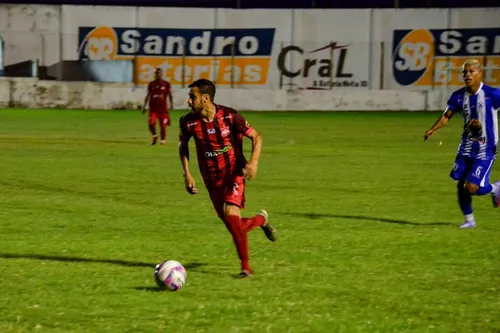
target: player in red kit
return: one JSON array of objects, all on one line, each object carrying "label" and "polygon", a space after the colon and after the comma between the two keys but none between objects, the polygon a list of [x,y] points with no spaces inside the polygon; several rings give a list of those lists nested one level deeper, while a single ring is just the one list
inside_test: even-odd
[{"label": "player in red kit", "polygon": [[169,108],[167,104],[167,96],[170,103],[170,108],[173,108],[173,98],[170,83],[162,79],[163,71],[158,67],[155,72],[155,80],[150,82],[148,85],[148,92],[142,110],[143,115],[146,111],[146,107],[149,101],[149,115],[148,120],[149,130],[152,135],[151,145],[155,145],[157,141],[158,137],[156,130],[156,123],[159,122],[160,126],[161,145],[166,143],[166,127],[170,125]]},{"label": "player in red kit", "polygon": [[[262,138],[259,134],[238,112],[231,108],[214,104],[215,86],[210,80],[200,79],[189,85],[189,93],[188,104],[192,111],[180,118],[179,153],[184,175],[186,190],[191,194],[199,193],[189,167],[189,152],[188,143],[191,137],[195,140],[199,168],[213,205],[219,217],[231,234],[241,263],[241,269],[240,278],[248,277],[253,275],[249,262],[247,233],[256,227],[261,227],[269,241],[275,241],[277,232],[268,222],[268,213],[264,210],[260,210],[253,218],[241,218],[241,211],[245,203],[245,179],[251,180],[256,176],[262,144]],[[250,139],[252,143],[252,154],[248,162],[243,154],[242,145],[244,136]]]}]

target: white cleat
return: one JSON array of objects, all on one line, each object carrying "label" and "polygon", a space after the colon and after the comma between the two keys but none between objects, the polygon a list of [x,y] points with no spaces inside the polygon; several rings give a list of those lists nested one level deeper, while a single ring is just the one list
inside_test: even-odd
[{"label": "white cleat", "polygon": [[494,208],[498,208],[500,205],[500,181],[496,181],[495,183],[496,189],[495,191],[491,193],[492,200],[493,206]]},{"label": "white cleat", "polygon": [[467,222],[467,221],[465,222],[459,226],[459,228],[464,229],[471,228],[475,228],[476,226],[476,225],[475,221],[471,221]]}]

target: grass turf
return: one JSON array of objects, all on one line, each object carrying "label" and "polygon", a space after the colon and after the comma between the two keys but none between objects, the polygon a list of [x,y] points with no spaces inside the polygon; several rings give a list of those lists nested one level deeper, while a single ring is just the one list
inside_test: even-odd
[{"label": "grass turf", "polygon": [[[279,241],[271,244],[257,228],[250,235],[250,257],[256,276],[250,280],[237,280],[239,265],[230,236],[213,211],[197,169],[192,145],[192,168],[202,193],[190,197],[184,190],[176,144],[178,112],[174,112],[167,146],[149,146],[146,119],[137,112],[109,111],[28,110],[0,109],[1,202],[0,217],[0,332],[430,332],[500,332],[500,232],[499,211],[492,208],[489,196],[473,199],[478,229],[457,230],[462,218],[456,202],[455,185],[448,176],[455,155],[462,124],[457,117],[425,144],[421,136],[439,114],[402,112],[288,113],[243,113],[265,138],[258,177],[247,185],[247,215],[265,207],[279,233]],[[152,276],[154,265],[167,258],[181,261],[188,270],[187,285],[178,293],[158,292]],[[500,177],[497,166],[493,167],[492,180]]]}]

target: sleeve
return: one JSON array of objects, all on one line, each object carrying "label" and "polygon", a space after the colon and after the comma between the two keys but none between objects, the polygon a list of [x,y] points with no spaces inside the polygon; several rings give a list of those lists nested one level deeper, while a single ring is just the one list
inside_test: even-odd
[{"label": "sleeve", "polygon": [[172,92],[171,85],[169,82],[166,82],[166,89],[167,93],[171,94],[170,93]]},{"label": "sleeve", "polygon": [[191,138],[191,134],[188,128],[186,118],[185,120],[185,116],[182,116],[179,121],[179,141],[182,141],[187,142]]},{"label": "sleeve", "polygon": [[495,89],[493,90],[492,99],[492,103],[494,108],[496,109],[500,109],[500,89]]},{"label": "sleeve", "polygon": [[151,93],[152,88],[151,87],[151,83],[148,83],[147,89],[148,93]]},{"label": "sleeve", "polygon": [[454,113],[460,112],[462,107],[461,106],[458,102],[458,97],[456,93],[454,92],[450,97],[447,102],[447,109],[452,111]]},{"label": "sleeve", "polygon": [[236,112],[234,115],[234,121],[233,119],[234,128],[236,132],[244,135],[247,136],[253,131],[253,128],[244,117],[240,114]]}]

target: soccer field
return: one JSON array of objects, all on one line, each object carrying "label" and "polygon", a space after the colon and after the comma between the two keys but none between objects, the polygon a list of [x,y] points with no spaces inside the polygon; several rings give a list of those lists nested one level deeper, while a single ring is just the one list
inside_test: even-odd
[{"label": "soccer field", "polygon": [[[293,112],[242,113],[265,138],[257,179],[247,183],[247,216],[262,208],[268,209],[271,223],[280,231],[277,243],[269,242],[259,228],[250,233],[250,257],[255,275],[252,279],[238,279],[239,263],[230,235],[213,211],[196,164],[194,145],[191,141],[192,168],[201,193],[192,197],[185,192],[177,150],[178,119],[182,112],[173,112],[173,125],[169,129],[167,146],[150,146],[146,120],[139,112],[111,111],[24,110],[0,109],[0,245],[0,332],[351,332],[500,332],[500,210],[493,210],[489,196],[473,198],[478,229],[458,230],[462,217],[457,205],[455,184],[449,177],[463,123],[457,116],[425,144],[422,137],[439,113],[359,112],[319,113]],[[187,283],[180,292],[158,292],[152,275],[155,263],[172,258],[184,264],[188,272]],[[499,164],[492,171],[492,180],[500,179]]]}]

